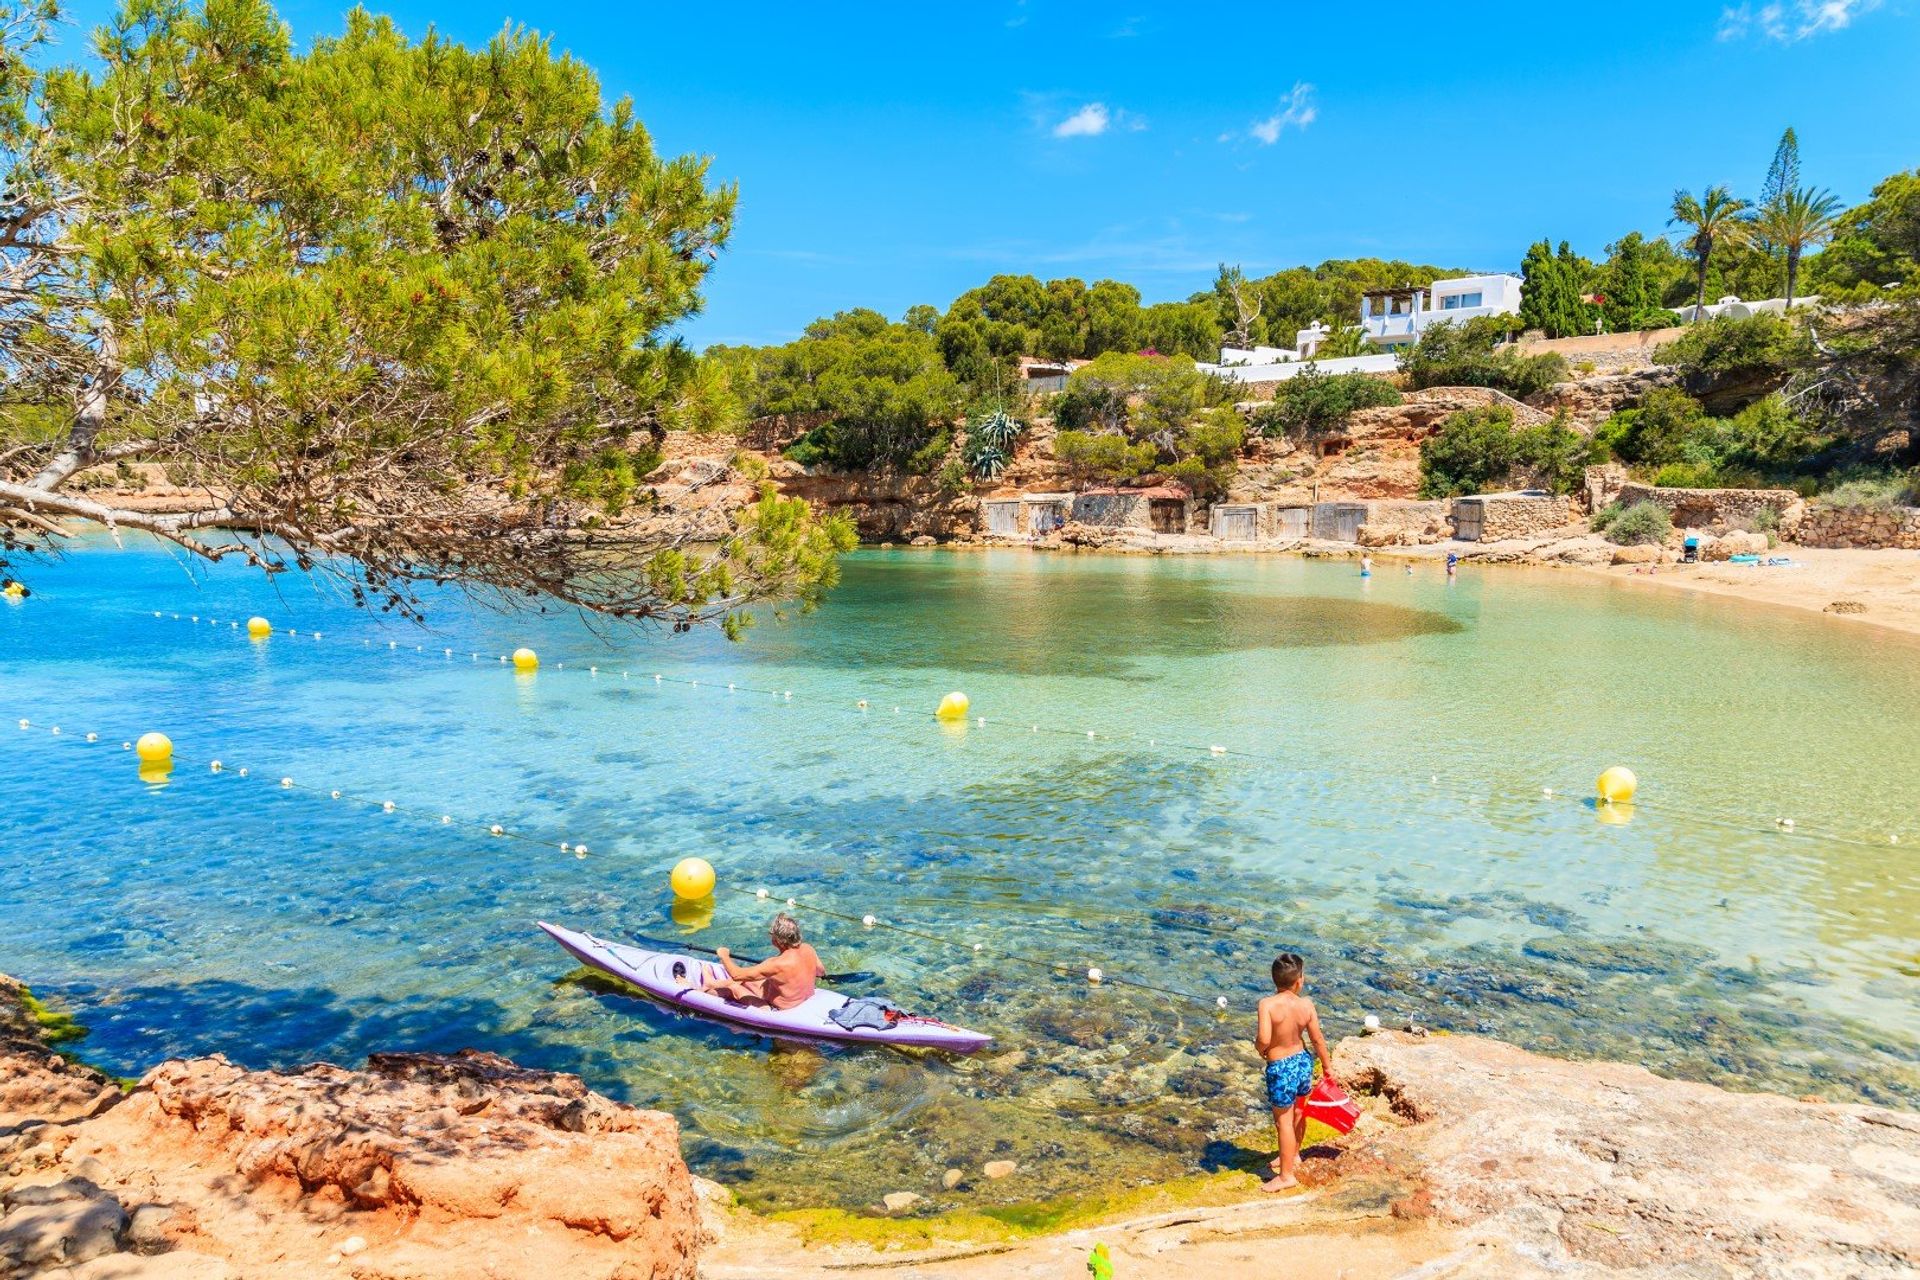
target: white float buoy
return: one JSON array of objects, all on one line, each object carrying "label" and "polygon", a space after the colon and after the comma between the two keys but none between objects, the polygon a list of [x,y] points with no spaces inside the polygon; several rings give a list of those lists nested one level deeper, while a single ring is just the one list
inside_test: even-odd
[{"label": "white float buoy", "polygon": [[1086,975],[1089,983],[1097,985],[1102,981],[1104,975],[1102,970],[1097,966],[1088,968]]},{"label": "white float buoy", "polygon": [[1229,1002],[1225,996],[1218,996],[1215,1002],[1217,1008],[1224,1010],[1228,1008]]},{"label": "white float buoy", "polygon": [[867,914],[862,917],[862,923],[864,927],[870,928],[874,927],[877,922],[875,916],[871,914]]},{"label": "white float buoy", "polygon": [[504,835],[504,828],[498,824],[492,824],[489,829],[491,834],[498,836]]},{"label": "white float buoy", "polygon": [[1367,1014],[1363,1020],[1363,1024],[1366,1029],[1370,1031],[1376,1031],[1380,1029],[1382,1025],[1381,1020],[1378,1015],[1372,1014]]},{"label": "white float buoy", "polygon": [[756,890],[755,897],[759,900],[765,900],[770,896],[769,891],[763,887]]},{"label": "white float buoy", "polygon": [[395,808],[394,802],[390,801],[386,801],[382,803],[383,812],[390,813],[394,812]]}]

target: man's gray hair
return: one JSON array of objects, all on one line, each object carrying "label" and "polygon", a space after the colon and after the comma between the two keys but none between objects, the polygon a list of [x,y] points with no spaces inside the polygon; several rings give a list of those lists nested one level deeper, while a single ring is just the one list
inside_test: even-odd
[{"label": "man's gray hair", "polygon": [[801,930],[796,920],[784,912],[780,912],[773,918],[770,928],[770,935],[775,944],[783,948],[798,945],[801,941]]}]

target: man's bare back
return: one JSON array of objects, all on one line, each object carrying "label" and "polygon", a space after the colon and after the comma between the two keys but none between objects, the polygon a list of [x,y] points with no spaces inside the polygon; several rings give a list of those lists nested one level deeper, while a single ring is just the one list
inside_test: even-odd
[{"label": "man's bare back", "polygon": [[781,912],[770,929],[770,939],[777,950],[773,958],[750,965],[736,964],[727,948],[716,949],[726,975],[705,982],[702,988],[742,1004],[771,1006],[776,1009],[792,1009],[813,996],[818,979],[827,973],[814,948],[800,939],[799,929],[792,919]]}]

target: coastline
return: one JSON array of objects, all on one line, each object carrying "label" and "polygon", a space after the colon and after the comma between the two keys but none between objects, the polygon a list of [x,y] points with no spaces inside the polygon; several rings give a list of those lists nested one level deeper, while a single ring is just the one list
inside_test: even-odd
[{"label": "coastline", "polygon": [[[1584,576],[1632,587],[1685,592],[1821,615],[1835,622],[1920,635],[1920,551],[1893,549],[1827,549],[1781,543],[1776,553],[1793,559],[1792,567],[1764,567],[1720,562],[1640,564],[1610,564],[1613,547],[1596,536],[1570,529],[1555,537],[1484,543],[1448,541],[1408,546],[1363,547],[1356,544],[1306,541],[1282,545],[1225,544],[1195,535],[1160,535],[1088,545],[969,541],[938,544],[938,550],[957,551],[1005,549],[1055,554],[1237,558],[1254,557],[1355,559],[1367,553],[1382,563],[1440,564],[1449,552],[1459,556],[1463,573],[1508,566],[1577,571]],[[901,543],[876,543],[875,547],[904,549]]]},{"label": "coastline", "polygon": [[596,1280],[817,1280],[850,1273],[989,1280],[1078,1273],[1094,1243],[1107,1246],[1119,1277],[1265,1280],[1284,1247],[1289,1274],[1314,1280],[1783,1274],[1887,1278],[1920,1268],[1920,1114],[1674,1082],[1632,1065],[1556,1060],[1482,1037],[1390,1032],[1340,1041],[1334,1063],[1363,1110],[1351,1136],[1309,1147],[1297,1192],[1260,1194],[1257,1151],[1175,1184],[1092,1192],[1074,1202],[987,1213],[953,1208],[965,1186],[856,1213],[755,1215],[685,1168],[673,1117],[606,1100],[575,1076],[528,1070],[487,1052],[375,1054],[360,1071],[319,1064],[287,1072],[247,1071],[219,1057],[164,1061],[126,1090],[51,1048],[48,1033],[68,1034],[8,980],[0,984],[0,1274],[79,1280],[284,1280],[324,1273],[374,1280],[560,1275]]}]

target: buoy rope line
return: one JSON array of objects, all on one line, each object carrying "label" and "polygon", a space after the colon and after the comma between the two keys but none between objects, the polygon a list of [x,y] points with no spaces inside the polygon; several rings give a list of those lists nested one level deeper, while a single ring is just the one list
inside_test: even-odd
[{"label": "buoy rope line", "polygon": [[[1690,805],[1649,801],[1638,795],[1616,807],[1619,812],[1644,811],[1678,822],[1691,821],[1746,835],[1771,829],[1803,838],[1869,847],[1901,844],[1899,833],[1864,834],[1799,823],[1792,817],[1776,817],[1768,824],[1754,817]],[[1028,733],[1180,751],[1255,765],[1292,767],[1287,760],[1268,753],[1126,732],[1083,730],[998,717],[968,716],[964,722],[970,726],[1017,731],[1024,722]],[[797,700],[793,690],[644,671],[637,680],[656,685],[767,696],[786,704]],[[141,615],[207,625],[217,631],[260,637],[263,633],[250,633],[247,621],[142,609]],[[869,717],[874,710],[872,699],[860,699],[849,709],[842,699],[828,699],[803,694],[797,699],[806,704]],[[1541,798],[1585,804],[1583,788],[1542,787]],[[427,645],[404,646],[390,639],[383,649],[396,656],[428,655]],[[1437,774],[1434,781],[1442,798],[1481,804],[1480,796],[1438,785]],[[321,631],[289,628],[271,633],[319,643],[325,638]],[[882,699],[896,717],[906,715],[904,704]],[[938,712],[914,711],[913,719],[941,721]],[[617,669],[622,684],[636,681],[630,666]],[[495,663],[515,666],[517,654],[494,655]],[[456,658],[459,650],[441,645],[439,651],[444,659]],[[590,679],[603,674],[597,663],[585,665]],[[470,665],[484,659],[481,651],[468,650]],[[362,638],[361,648],[381,651],[371,639]],[[566,662],[555,662],[554,670],[568,670]],[[577,675],[583,665],[576,661],[571,670]],[[616,668],[609,666],[605,673],[610,679]]]},{"label": "buoy rope line", "polygon": [[[299,782],[287,774],[277,778],[277,790],[327,798],[391,815],[413,818],[451,828],[484,831],[490,836],[551,850],[556,846],[551,839],[507,827],[323,786]],[[1062,977],[1075,974],[1077,965],[1037,957],[980,942],[971,943],[883,919],[872,914],[857,915],[790,896],[779,900],[788,910],[798,910],[964,950],[1049,971]],[[1230,1005],[1225,995],[1210,999],[1193,993],[1107,973],[1096,965],[1084,969],[1088,984],[1130,988],[1226,1010]],[[271,772],[263,773],[218,759],[186,760],[169,755],[164,762],[151,762],[148,767],[170,771],[180,764],[238,780],[273,780]],[[75,733],[53,723],[44,728],[65,747],[112,749],[112,736],[95,732]],[[730,892],[763,901],[774,901],[770,890],[727,886]],[[583,860],[589,854],[586,844],[561,840],[557,849]],[[18,729],[28,732],[38,727],[28,718],[18,718]],[[136,741],[122,738],[119,749],[133,754]],[[496,974],[472,985],[478,986],[498,979]]]}]

